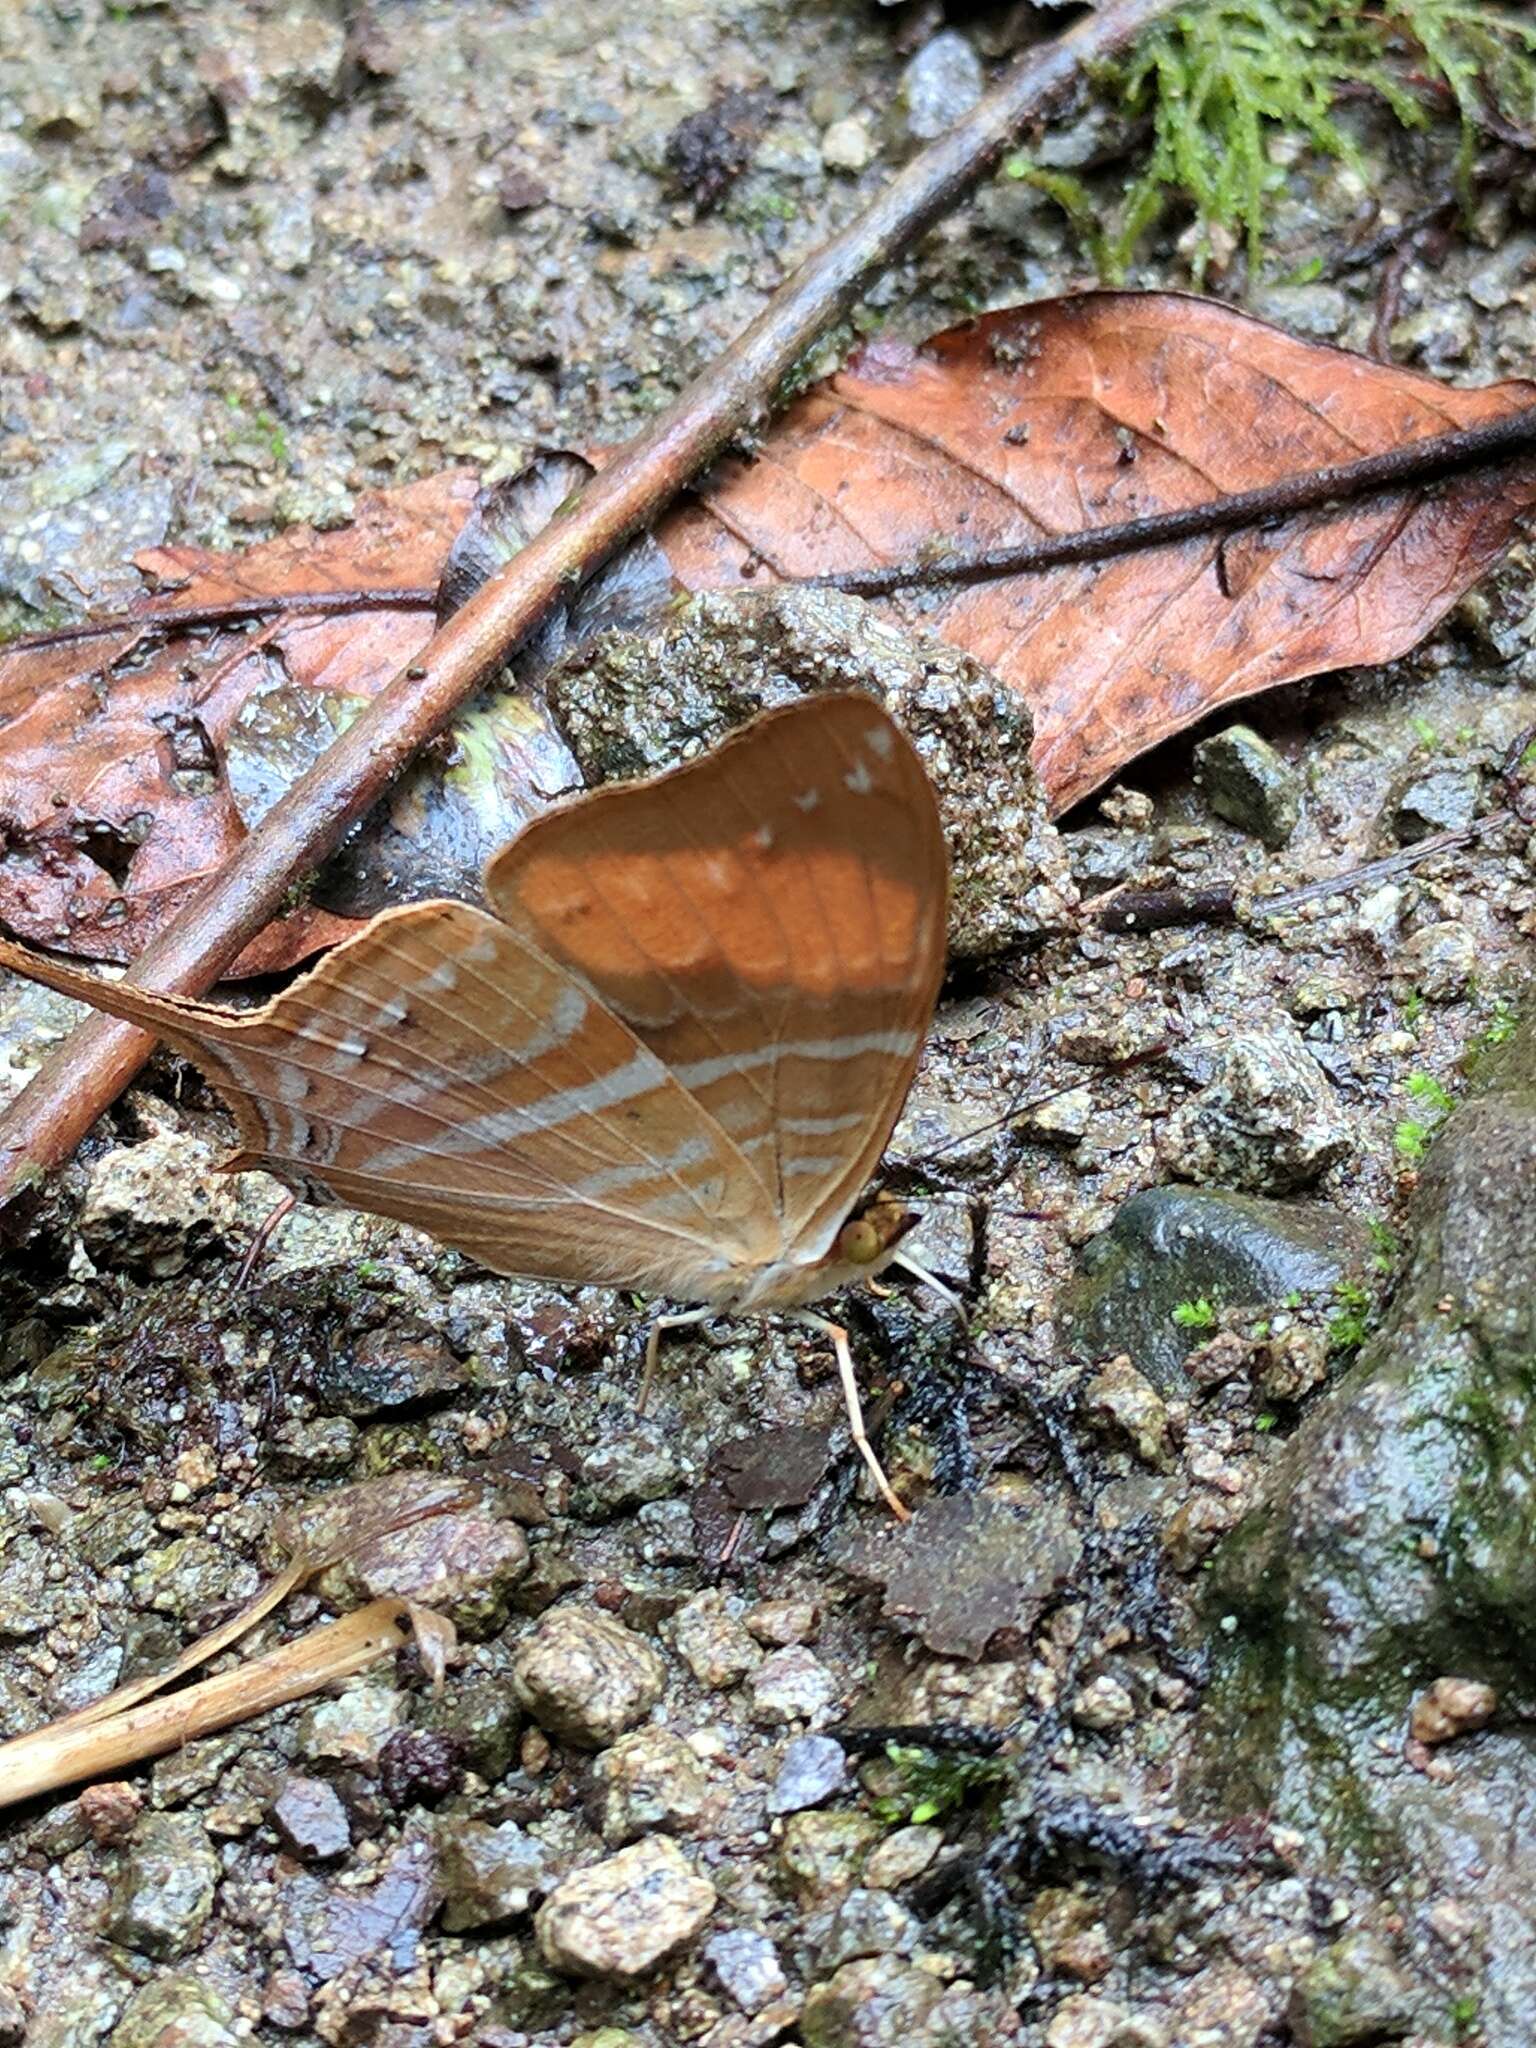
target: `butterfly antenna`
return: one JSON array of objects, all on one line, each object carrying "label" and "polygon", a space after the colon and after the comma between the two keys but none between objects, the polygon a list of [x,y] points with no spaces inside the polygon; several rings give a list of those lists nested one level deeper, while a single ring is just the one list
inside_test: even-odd
[{"label": "butterfly antenna", "polygon": [[964,1322],[968,1320],[968,1311],[965,1303],[956,1291],[936,1276],[926,1267],[905,1252],[898,1250],[891,1262],[901,1267],[954,1308]]}]

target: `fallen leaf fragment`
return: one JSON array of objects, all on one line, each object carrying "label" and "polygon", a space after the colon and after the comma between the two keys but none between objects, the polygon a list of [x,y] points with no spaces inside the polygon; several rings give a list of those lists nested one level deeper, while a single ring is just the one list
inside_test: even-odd
[{"label": "fallen leaf fragment", "polygon": [[[749,460],[728,462],[659,525],[656,536],[686,587],[747,586],[1027,542],[1172,510],[1484,421],[1536,403],[1536,384],[1518,381],[1469,390],[1293,337],[1218,302],[1172,293],[1095,292],[991,314],[918,344],[881,337],[791,407]],[[1036,766],[1058,811],[1086,796],[1132,758],[1226,703],[1323,670],[1392,660],[1411,649],[1500,555],[1518,514],[1536,501],[1536,463],[1526,460],[1295,517],[1272,529],[1213,534],[1112,559],[962,588],[912,592],[893,602],[902,616],[977,655],[1025,696],[1036,718]]]}]

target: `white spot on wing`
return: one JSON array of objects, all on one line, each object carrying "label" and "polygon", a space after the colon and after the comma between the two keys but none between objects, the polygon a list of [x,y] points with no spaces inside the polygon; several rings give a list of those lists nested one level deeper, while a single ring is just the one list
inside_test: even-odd
[{"label": "white spot on wing", "polygon": [[768,824],[763,824],[752,834],[753,843],[765,852],[772,847],[775,837],[773,827]]},{"label": "white spot on wing", "polygon": [[812,787],[797,794],[794,799],[797,808],[806,813],[814,811],[820,803],[821,797],[819,789]]},{"label": "white spot on wing", "polygon": [[893,738],[889,728],[882,726],[875,726],[866,730],[864,737],[867,743],[877,758],[883,761],[890,761],[894,748]]},{"label": "white spot on wing", "polygon": [[873,787],[873,780],[869,768],[862,758],[858,758],[851,769],[843,777],[844,786],[853,794],[869,794]]}]

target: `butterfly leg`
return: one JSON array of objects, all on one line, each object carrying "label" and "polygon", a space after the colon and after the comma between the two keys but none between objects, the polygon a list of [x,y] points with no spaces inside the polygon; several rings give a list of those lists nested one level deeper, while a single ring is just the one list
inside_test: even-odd
[{"label": "butterfly leg", "polygon": [[706,1321],[718,1312],[713,1306],[706,1306],[688,1312],[661,1315],[652,1323],[647,1340],[644,1370],[636,1407],[636,1415],[643,1416],[647,1413],[658,1363],[661,1336],[665,1330],[694,1326]]},{"label": "butterfly leg", "polygon": [[232,1291],[238,1294],[247,1287],[258,1263],[269,1246],[276,1231],[296,1205],[297,1195],[289,1189],[268,1213],[256,1230],[235,1278]]},{"label": "butterfly leg", "polygon": [[860,1398],[846,1329],[811,1311],[795,1312],[793,1319],[829,1338],[833,1346],[853,1440],[886,1503],[900,1522],[910,1520],[910,1512],[894,1492],[866,1434]]}]

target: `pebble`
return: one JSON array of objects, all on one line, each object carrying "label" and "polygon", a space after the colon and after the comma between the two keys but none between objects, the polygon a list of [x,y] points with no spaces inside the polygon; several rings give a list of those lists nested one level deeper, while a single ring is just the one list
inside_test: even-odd
[{"label": "pebble", "polygon": [[1447,921],[1421,927],[1395,950],[1392,963],[1392,994],[1400,1003],[1415,995],[1434,1003],[1452,1002],[1464,996],[1477,970],[1477,943],[1472,931],[1462,924]]},{"label": "pebble", "polygon": [[797,1720],[811,1720],[824,1713],[836,1698],[837,1684],[833,1674],[812,1652],[797,1644],[771,1654],[754,1674],[750,1689],[750,1708],[753,1720],[761,1725],[774,1726]]},{"label": "pebble", "polygon": [[578,1504],[587,1513],[612,1514],[660,1500],[676,1491],[684,1468],[667,1426],[655,1421],[636,1419],[628,1428],[607,1439],[583,1457]]},{"label": "pebble", "polygon": [[833,123],[824,131],[821,142],[822,163],[830,170],[857,173],[866,168],[876,155],[875,143],[863,122],[852,116]]},{"label": "pebble", "polygon": [[331,1783],[301,1774],[285,1778],[268,1808],[269,1817],[285,1850],[303,1860],[324,1860],[343,1854],[351,1845],[351,1830],[346,1808]]},{"label": "pebble", "polygon": [[929,141],[944,133],[974,105],[984,91],[985,79],[981,60],[967,39],[955,30],[943,30],[931,37],[907,64],[899,89],[908,135],[915,141]]},{"label": "pebble", "polygon": [[553,1968],[578,1977],[628,1981],[642,1976],[692,1942],[706,1924],[717,1900],[714,1887],[698,1873],[669,1838],[657,1836],[628,1846],[614,1855],[565,1879],[539,1910],[535,1922],[541,1953]]},{"label": "pebble", "polygon": [[1099,1675],[1079,1691],[1071,1703],[1071,1717],[1077,1725],[1095,1731],[1112,1731],[1129,1725],[1135,1718],[1135,1702],[1125,1687],[1108,1675]]},{"label": "pebble", "polygon": [[547,1732],[580,1748],[603,1748],[645,1717],[660,1699],[667,1675],[662,1658],[646,1640],[600,1610],[568,1607],[549,1610],[518,1648],[512,1666],[513,1689],[524,1708]]},{"label": "pebble", "polygon": [[672,1629],[676,1648],[699,1683],[713,1690],[726,1690],[739,1683],[763,1662],[763,1653],[739,1617],[739,1604],[718,1591],[708,1591],[687,1602],[673,1618]]},{"label": "pebble", "polygon": [[403,1693],[365,1678],[349,1685],[333,1699],[319,1701],[300,1721],[299,1749],[310,1760],[374,1765],[387,1738],[404,1720],[407,1704]]},{"label": "pebble", "polygon": [[1195,1097],[1168,1119],[1163,1138],[1164,1158],[1171,1172],[1202,1187],[1224,1187],[1259,1193],[1282,1193],[1309,1185],[1353,1151],[1355,1139],[1324,1072],[1286,1019],[1283,1029],[1239,1032],[1212,1046],[1211,1078]]},{"label": "pebble", "polygon": [[927,2025],[946,1988],[933,1974],[892,1955],[858,1959],[843,1965],[829,1980],[811,1987],[802,2015],[801,2036],[805,2048],[917,2048],[939,2043]]},{"label": "pebble", "polygon": [[[156,1977],[132,1991],[110,2036],[112,2048],[238,2048],[245,2033],[225,1997],[214,1985],[188,1975],[173,1974]],[[40,2016],[39,2033],[52,2031]]]},{"label": "pebble", "polygon": [[1108,1362],[1089,1380],[1084,1391],[1087,1419],[1104,1434],[1125,1440],[1144,1463],[1159,1471],[1168,1465],[1168,1412],[1165,1402],[1143,1375],[1135,1370],[1128,1356],[1122,1355]]},{"label": "pebble", "polygon": [[467,1371],[448,1348],[441,1336],[427,1325],[391,1325],[362,1334],[352,1343],[323,1347],[314,1366],[315,1404],[324,1412],[359,1420],[461,1389],[466,1383]]},{"label": "pebble", "polygon": [[1461,829],[1473,821],[1481,802],[1482,780],[1476,768],[1445,763],[1413,766],[1396,781],[1387,801],[1386,814],[1391,831],[1400,844],[1411,844],[1438,832]]},{"label": "pebble", "polygon": [[944,1842],[943,1832],[939,1828],[924,1824],[914,1824],[896,1830],[872,1850],[864,1866],[864,1879],[874,1889],[893,1890],[915,1878],[928,1868]]},{"label": "pebble", "polygon": [[769,1812],[783,1815],[819,1806],[848,1784],[847,1756],[841,1743],[829,1736],[809,1734],[796,1737],[787,1747],[768,1798]]},{"label": "pebble", "polygon": [[833,1910],[826,1937],[820,1948],[820,1966],[829,1971],[857,1958],[911,1954],[923,1932],[915,1916],[888,1892],[859,1886],[846,1893]]},{"label": "pebble", "polygon": [[1414,1739],[1427,1745],[1437,1745],[1485,1727],[1497,1710],[1499,1699],[1496,1689],[1484,1682],[1453,1676],[1439,1677],[1413,1701],[1410,1711],[1410,1733]]},{"label": "pebble", "polygon": [[179,1960],[195,1947],[212,1907],[219,1874],[219,1862],[201,1821],[192,1815],[149,1813],[139,1819],[123,1852],[112,1884],[103,1928],[109,1939],[159,1962]]},{"label": "pebble", "polygon": [[593,1779],[600,1798],[600,1828],[604,1841],[615,1848],[655,1829],[683,1831],[699,1818],[707,1802],[707,1781],[696,1756],[685,1740],[665,1728],[645,1727],[623,1736],[597,1759]]},{"label": "pebble", "polygon": [[758,1642],[774,1647],[785,1647],[801,1644],[814,1638],[820,1626],[821,1610],[815,1602],[807,1600],[778,1599],[760,1602],[747,1611],[743,1618],[746,1628]]},{"label": "pebble", "polygon": [[1194,751],[1194,774],[1214,814],[1259,839],[1271,850],[1278,850],[1290,840],[1299,820],[1301,784],[1296,770],[1251,727],[1237,722],[1200,743]]},{"label": "pebble", "polygon": [[1415,2013],[1414,1989],[1383,1939],[1366,1928],[1345,1936],[1315,1958],[1296,1985],[1287,2016],[1297,2048],[1364,2048],[1364,2044],[1395,2041],[1411,2031]]},{"label": "pebble", "polygon": [[779,1861],[801,1905],[808,1907],[831,1899],[854,1886],[868,1852],[881,1831],[873,1817],[858,1812],[830,1813],[804,1811],[787,1818],[778,1848]]},{"label": "pebble", "polygon": [[712,1936],[703,1949],[704,1960],[718,1984],[743,2012],[756,2014],[783,1994],[788,1984],[775,1945],[766,1935],[745,1929],[730,1929]]},{"label": "pebble", "polygon": [[535,1897],[548,1890],[551,1874],[543,1845],[510,1820],[498,1826],[459,1818],[439,1824],[437,1877],[444,1893],[442,1925],[448,1933],[496,1925],[528,1912]]}]

